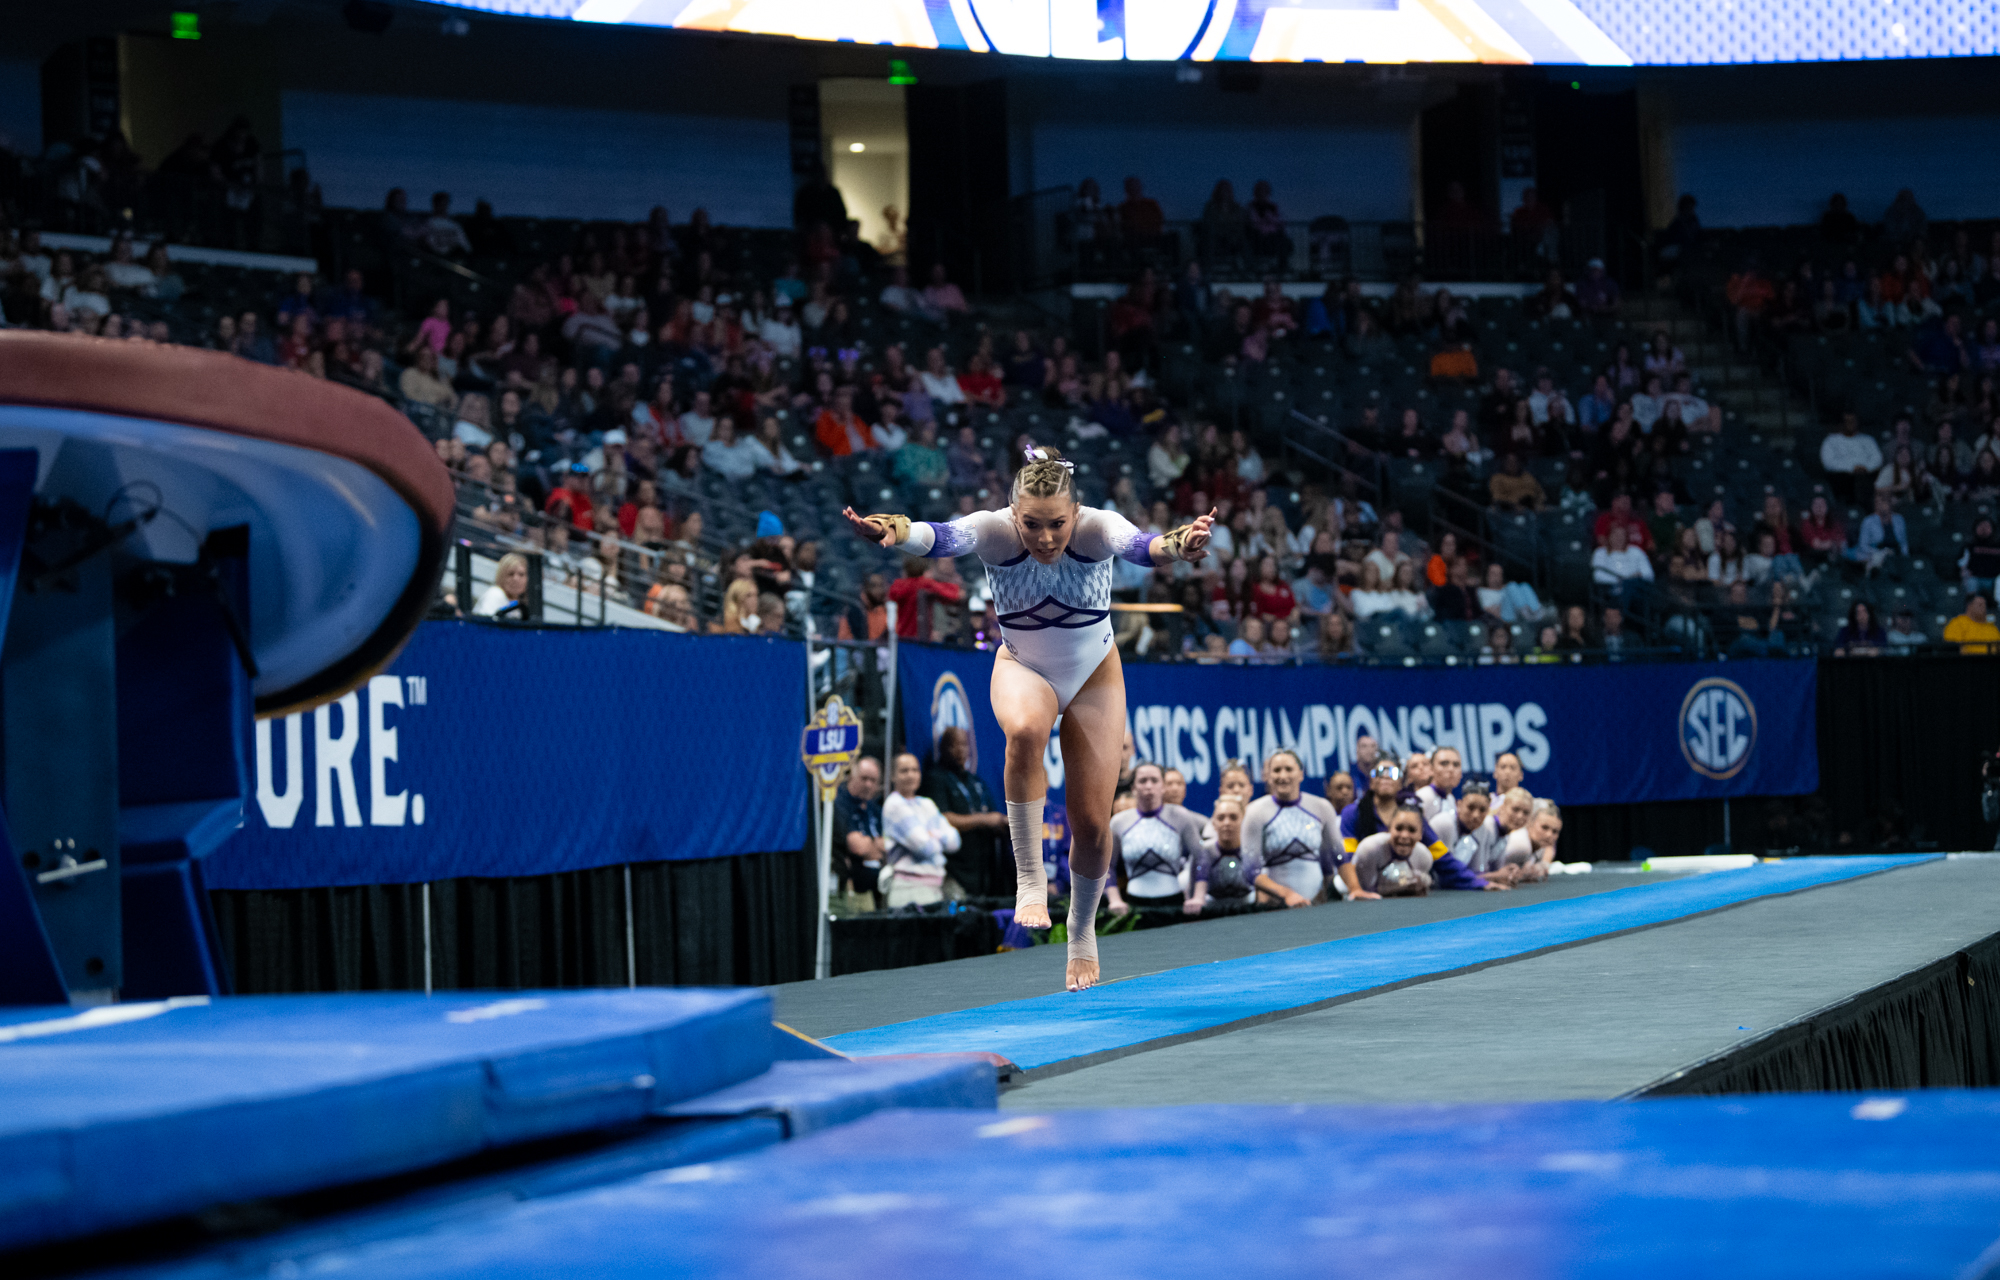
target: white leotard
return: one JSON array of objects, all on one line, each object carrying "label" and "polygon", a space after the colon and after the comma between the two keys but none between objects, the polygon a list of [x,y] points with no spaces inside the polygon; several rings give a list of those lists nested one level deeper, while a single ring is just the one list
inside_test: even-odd
[{"label": "white leotard", "polygon": [[1127,872],[1127,893],[1143,897],[1167,897],[1181,890],[1180,876],[1202,858],[1199,817],[1180,805],[1167,804],[1149,814],[1133,808],[1113,815],[1110,824],[1113,858],[1124,862]]},{"label": "white leotard", "polygon": [[1327,878],[1332,877],[1338,864],[1345,860],[1342,841],[1338,831],[1339,819],[1328,800],[1308,794],[1289,802],[1280,802],[1268,793],[1253,800],[1246,809],[1242,829],[1246,864],[1254,858],[1272,879],[1310,899],[1316,898]]},{"label": "white leotard", "polygon": [[1113,647],[1113,629],[1108,620],[1114,555],[1146,567],[1155,565],[1149,550],[1152,535],[1144,534],[1118,513],[1081,505],[1065,554],[1053,564],[1043,565],[1024,549],[1011,509],[975,513],[946,523],[913,522],[910,538],[897,548],[908,554],[942,559],[973,553],[985,564],[1005,645],[1014,658],[1044,677],[1057,693],[1059,711],[1065,708]]}]

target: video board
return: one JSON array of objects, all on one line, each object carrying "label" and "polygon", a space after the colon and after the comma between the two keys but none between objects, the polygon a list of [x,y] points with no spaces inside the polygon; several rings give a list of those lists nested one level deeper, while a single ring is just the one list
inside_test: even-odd
[{"label": "video board", "polygon": [[802,39],[1094,60],[1635,65],[1727,64],[1990,55],[2000,51],[2000,0],[1474,0],[439,0],[458,7],[525,17],[795,37]]}]

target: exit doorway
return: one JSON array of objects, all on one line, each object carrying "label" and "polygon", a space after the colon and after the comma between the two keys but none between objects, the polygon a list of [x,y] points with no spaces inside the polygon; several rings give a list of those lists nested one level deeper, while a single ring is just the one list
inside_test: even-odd
[{"label": "exit doorway", "polygon": [[908,139],[904,88],[878,79],[840,79],[823,79],[819,86],[822,145],[829,177],[842,196],[850,218],[859,221],[861,238],[895,261],[901,261],[906,244],[910,192]]}]

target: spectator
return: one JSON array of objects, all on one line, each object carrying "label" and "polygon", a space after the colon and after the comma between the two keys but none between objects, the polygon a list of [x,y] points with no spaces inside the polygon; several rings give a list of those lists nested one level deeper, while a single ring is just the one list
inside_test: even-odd
[{"label": "spectator", "polygon": [[675,633],[700,634],[701,621],[696,617],[687,587],[679,582],[668,581],[656,584],[648,590],[647,612],[652,613],[660,619],[665,629]]},{"label": "spectator", "polygon": [[1538,478],[1525,470],[1519,452],[1509,451],[1503,457],[1501,470],[1489,479],[1489,491],[1494,506],[1504,511],[1518,510],[1541,511],[1547,502],[1546,494]]},{"label": "spectator", "polygon": [[1236,637],[1228,643],[1226,653],[1231,657],[1253,659],[1261,657],[1265,653],[1266,633],[1263,620],[1253,615],[1242,618],[1238,624]]},{"label": "spectator", "polygon": [[1958,644],[1962,654],[1992,654],[2000,651],[2000,627],[1988,617],[1989,602],[1985,595],[1975,592],[1966,597],[1965,610],[1947,624],[1942,634],[1943,642]]},{"label": "spectator", "polygon": [[1149,478],[1155,489],[1170,490],[1187,470],[1191,458],[1184,447],[1181,430],[1178,425],[1168,424],[1148,451],[1147,461]]},{"label": "spectator", "polygon": [[1724,602],[1716,608],[1712,616],[1711,626],[1717,647],[1732,658],[1764,657],[1783,652],[1787,642],[1781,624],[1782,604],[1761,607],[1750,600],[1748,583],[1739,580],[1729,585]]},{"label": "spectator", "polygon": [[947,362],[944,347],[933,347],[927,352],[925,369],[918,374],[918,381],[933,405],[946,406],[965,404],[966,399],[963,389]]},{"label": "spectator", "polygon": [[1861,232],[1861,225],[1857,217],[1849,210],[1847,200],[1844,194],[1837,192],[1830,197],[1827,209],[1820,220],[1819,228],[1822,238],[1835,245],[1850,246],[1858,242]]},{"label": "spectator", "polygon": [[472,245],[465,231],[450,214],[451,197],[448,192],[435,192],[431,200],[431,214],[423,221],[421,236],[424,245],[431,253],[443,257],[462,257],[472,253]]},{"label": "spectator", "polygon": [[932,636],[932,600],[958,605],[964,598],[963,588],[957,583],[939,579],[933,575],[934,561],[914,556],[905,559],[902,577],[889,587],[887,598],[897,606],[896,632],[900,638],[929,640]]},{"label": "spectator", "polygon": [[1577,283],[1575,294],[1579,307],[1585,317],[1601,321],[1615,320],[1622,299],[1619,285],[1606,271],[1602,258],[1592,258],[1587,261],[1584,278]]},{"label": "spectator", "polygon": [[1815,569],[1829,560],[1844,554],[1846,550],[1846,532],[1844,523],[1838,515],[1832,512],[1824,496],[1816,495],[1812,500],[1807,515],[1801,520],[1794,539],[1797,552],[1806,568]]},{"label": "spectator", "polygon": [[1759,530],[1755,535],[1754,549],[1743,557],[1742,580],[1753,585],[1762,585],[1771,579],[1777,554],[1774,536],[1768,530]]},{"label": "spectator", "polygon": [[863,895],[875,904],[880,873],[889,848],[884,833],[880,762],[875,757],[866,756],[854,762],[846,782],[834,798],[835,846],[842,857],[836,873],[851,894]]},{"label": "spectator", "polygon": [[1261,179],[1253,184],[1252,199],[1247,206],[1251,253],[1261,258],[1275,259],[1282,263],[1288,262],[1293,250],[1293,244],[1285,229],[1284,214],[1274,198],[1272,183]]},{"label": "spectator", "polygon": [[1927,635],[1916,627],[1913,611],[1905,607],[1895,613],[1885,635],[1886,643],[1900,651],[1928,643]]},{"label": "spectator", "polygon": [[1650,559],[1642,550],[1629,544],[1628,525],[1621,523],[1609,525],[1607,543],[1594,551],[1591,558],[1593,581],[1601,586],[1608,587],[1620,598],[1628,598],[1640,588],[1636,584],[1653,582],[1654,572]]},{"label": "spectator", "polygon": [[984,452],[980,445],[976,429],[969,425],[960,428],[953,443],[945,452],[949,484],[954,493],[961,494],[973,493],[986,483],[990,467]]},{"label": "spectator", "polygon": [[725,417],[717,421],[713,436],[701,450],[702,466],[733,482],[747,481],[760,473],[766,452],[751,440],[738,438],[734,421]]},{"label": "spectator", "polygon": [[[1537,188],[1529,186],[1522,189],[1519,205],[1511,212],[1509,220],[1511,229],[1519,248],[1530,256],[1549,259],[1554,257],[1556,226],[1554,213],[1540,201]],[[1545,308],[1550,305],[1546,290],[1529,304],[1531,310],[1544,318],[1569,318],[1567,309],[1561,317],[1555,317]],[[1567,303],[1566,291],[1562,290],[1559,274],[1551,272],[1560,302]]]},{"label": "spectator", "polygon": [[1159,243],[1164,231],[1164,213],[1158,202],[1144,193],[1142,180],[1134,175],[1124,180],[1125,199],[1118,207],[1117,212],[1120,231],[1126,243],[1136,249],[1150,249]]},{"label": "spectator", "polygon": [[1451,563],[1446,582],[1431,591],[1429,601],[1432,616],[1440,621],[1467,622],[1478,618],[1481,613],[1477,594],[1472,586],[1470,567],[1464,558],[1455,558]]},{"label": "spectator", "polygon": [[1613,496],[1608,510],[1599,514],[1593,524],[1593,535],[1596,545],[1601,548],[1608,545],[1610,533],[1613,527],[1624,527],[1629,545],[1642,552],[1651,550],[1651,529],[1633,510],[1631,496],[1623,491]]},{"label": "spectator", "polygon": [[1250,611],[1253,616],[1269,622],[1281,619],[1289,621],[1298,614],[1297,600],[1290,586],[1281,575],[1279,561],[1277,555],[1265,554],[1257,564],[1257,576],[1250,590]]},{"label": "spectator", "polygon": [[792,456],[783,441],[780,423],[774,417],[763,419],[756,435],[744,442],[755,461],[759,471],[782,479],[791,479],[803,476],[804,466]]},{"label": "spectator", "polygon": [[1972,534],[1958,562],[1962,586],[1967,593],[1976,593],[1991,598],[2000,579],[2000,538],[1996,538],[1994,520],[1982,514],[1975,523]]},{"label": "spectator", "polygon": [[1903,516],[1895,512],[1893,500],[1886,494],[1879,494],[1875,497],[1873,513],[1863,519],[1856,546],[1849,551],[1848,559],[1863,566],[1865,572],[1872,573],[1893,554],[1909,555],[1906,523]]},{"label": "spectator", "polygon": [[897,450],[892,457],[891,474],[900,483],[920,489],[945,486],[951,481],[951,467],[945,452],[937,446],[937,427],[933,421],[918,425],[916,436]]},{"label": "spectator", "polygon": [[795,359],[800,353],[802,346],[802,332],[797,321],[794,302],[791,297],[781,294],[776,300],[772,310],[761,322],[757,334],[771,349],[774,354],[782,358]]},{"label": "spectator", "polygon": [[951,873],[968,895],[994,897],[1013,887],[1012,853],[1001,851],[1008,832],[1006,811],[997,805],[985,781],[968,767],[973,746],[969,730],[956,726],[945,729],[937,740],[937,757],[924,781],[924,794],[932,799],[962,841],[958,859],[950,861]]},{"label": "spectator", "polygon": [[854,412],[854,388],[840,385],[834,392],[832,402],[818,414],[815,424],[815,437],[820,447],[833,457],[846,457],[856,453],[872,452],[883,448],[883,442],[874,429]]},{"label": "spectator", "polygon": [[1884,239],[1899,250],[1923,239],[1928,226],[1927,216],[1917,202],[1911,189],[1905,188],[1899,190],[1885,213],[1882,224]]},{"label": "spectator", "polygon": [[933,265],[923,296],[925,306],[930,314],[945,319],[966,313],[970,308],[960,287],[949,280],[944,264],[940,262]]},{"label": "spectator", "polygon": [[1368,552],[1364,558],[1366,564],[1374,566],[1381,582],[1385,584],[1393,579],[1397,567],[1409,558],[1402,552],[1400,531],[1387,530],[1382,535],[1380,544]]},{"label": "spectator", "polygon": [[1330,613],[1320,621],[1315,652],[1322,661],[1338,661],[1352,656],[1358,651],[1354,631],[1347,613]]},{"label": "spectator", "polygon": [[1586,610],[1580,605],[1571,605],[1564,611],[1562,627],[1556,647],[1558,652],[1578,653],[1596,648],[1588,631]]},{"label": "spectator", "polygon": [[1512,632],[1503,624],[1494,624],[1487,629],[1487,636],[1483,651],[1485,656],[1498,663],[1509,665],[1519,663],[1519,658],[1512,650]]},{"label": "spectator", "polygon": [[1873,656],[1888,642],[1884,629],[1875,620],[1871,606],[1864,600],[1856,600],[1851,605],[1845,622],[1836,634],[1834,656]]},{"label": "spectator", "polygon": [[915,755],[906,752],[894,758],[893,791],[883,802],[881,820],[886,867],[880,871],[878,881],[889,909],[942,901],[947,867],[955,871],[950,855],[963,853],[964,830],[942,813],[933,796],[917,794],[920,781],[927,781]]},{"label": "spectator", "polygon": [[941,320],[943,315],[931,308],[922,290],[912,286],[907,269],[901,265],[891,269],[890,283],[879,294],[879,302],[885,308],[895,313],[914,316],[933,321]]},{"label": "spectator", "polygon": [[404,400],[431,406],[447,413],[454,412],[458,405],[458,396],[449,381],[439,375],[437,352],[427,345],[417,347],[412,364],[404,369],[399,379],[398,390]]},{"label": "spectator", "polygon": [[[1643,640],[1634,629],[1628,626],[1624,610],[1616,604],[1607,604],[1601,612],[1597,646],[1615,657],[1627,649],[1642,648]],[[1494,776],[1499,777],[1497,764]]]},{"label": "spectator", "polygon": [[1829,488],[1840,501],[1849,506],[1858,505],[1864,500],[1865,486],[1883,468],[1883,459],[1877,442],[1871,437],[1860,433],[1857,414],[1850,412],[1843,413],[1839,432],[1828,435],[1821,444],[1820,459],[1828,479]]},{"label": "spectator", "polygon": [[1723,294],[1734,311],[1736,339],[1746,346],[1753,327],[1776,296],[1775,284],[1763,273],[1755,258],[1746,260],[1741,270],[1727,279]]},{"label": "spectator", "polygon": [[495,568],[494,581],[484,590],[472,611],[474,616],[518,621],[527,619],[527,602],[525,598],[529,577],[527,557],[519,553],[510,553],[501,557]]}]

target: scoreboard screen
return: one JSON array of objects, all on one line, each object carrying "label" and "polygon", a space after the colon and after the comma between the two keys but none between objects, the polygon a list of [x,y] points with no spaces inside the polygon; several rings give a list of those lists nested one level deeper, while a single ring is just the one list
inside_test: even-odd
[{"label": "scoreboard screen", "polygon": [[1098,60],[1629,65],[1699,65],[1992,55],[2000,51],[2000,0],[439,0],[457,7],[522,17],[769,35],[828,41]]}]

